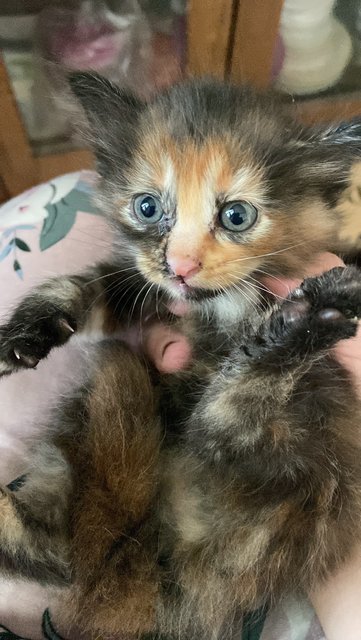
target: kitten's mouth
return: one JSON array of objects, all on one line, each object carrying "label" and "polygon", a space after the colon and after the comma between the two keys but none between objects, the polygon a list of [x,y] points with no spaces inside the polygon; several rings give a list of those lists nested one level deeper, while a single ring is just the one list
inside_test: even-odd
[{"label": "kitten's mouth", "polygon": [[[214,299],[226,292],[227,290],[232,291],[234,285],[230,284],[229,286],[222,289],[211,289],[194,286],[183,278],[179,277],[169,278],[168,282],[173,293],[177,293],[177,302],[174,304],[186,305]],[[253,284],[254,277],[257,272],[253,272],[253,276],[252,281],[249,281],[247,277],[244,278],[244,282],[237,283],[236,292],[243,293],[246,299],[248,296],[248,288],[254,289],[257,294],[259,286]],[[268,292],[266,287],[262,296],[265,297]],[[272,295],[272,287],[269,291],[271,297]]]},{"label": "kitten's mouth", "polygon": [[190,302],[196,302],[213,298],[219,295],[220,291],[212,289],[205,289],[188,284],[184,279],[180,278],[171,279],[171,285],[174,292],[175,290],[178,294],[181,294],[181,298],[185,301]]}]

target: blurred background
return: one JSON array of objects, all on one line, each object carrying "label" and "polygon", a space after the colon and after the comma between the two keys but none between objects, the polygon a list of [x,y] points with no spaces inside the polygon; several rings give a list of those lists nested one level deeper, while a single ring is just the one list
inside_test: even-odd
[{"label": "blurred background", "polygon": [[0,202],[25,189],[62,173],[92,166],[91,154],[82,148],[76,134],[60,106],[66,73],[77,70],[93,70],[147,98],[155,91],[175,82],[185,75],[207,74],[241,83],[246,82],[262,89],[272,86],[294,104],[297,117],[308,122],[346,118],[361,113],[361,0],[188,0],[6,0],[0,1]]}]

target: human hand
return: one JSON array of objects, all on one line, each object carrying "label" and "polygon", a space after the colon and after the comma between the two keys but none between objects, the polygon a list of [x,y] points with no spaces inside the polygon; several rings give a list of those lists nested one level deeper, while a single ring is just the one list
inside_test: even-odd
[{"label": "human hand", "polygon": [[186,337],[172,328],[160,323],[154,323],[146,330],[143,341],[144,349],[146,354],[160,373],[172,373],[185,368],[191,359],[191,347]]}]

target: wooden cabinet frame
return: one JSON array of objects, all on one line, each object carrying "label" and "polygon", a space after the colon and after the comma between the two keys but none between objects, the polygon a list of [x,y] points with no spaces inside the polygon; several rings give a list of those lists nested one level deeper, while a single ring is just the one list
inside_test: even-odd
[{"label": "wooden cabinet frame", "polygon": [[228,77],[236,83],[249,83],[258,88],[264,88],[269,85],[274,48],[277,36],[283,0],[190,0],[189,5],[188,32],[188,69],[191,75],[210,74],[222,79]]}]

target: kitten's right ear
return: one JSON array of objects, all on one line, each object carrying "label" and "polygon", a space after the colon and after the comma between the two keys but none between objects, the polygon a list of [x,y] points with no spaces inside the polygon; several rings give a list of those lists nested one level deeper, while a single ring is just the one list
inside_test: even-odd
[{"label": "kitten's right ear", "polygon": [[140,114],[144,107],[144,103],[128,91],[119,88],[103,77],[92,73],[74,73],[69,76],[69,83],[71,90],[81,105],[86,117],[86,123],[84,129],[84,136],[89,142],[95,153],[98,163],[98,169],[101,174],[115,168],[121,169],[121,165],[127,163],[135,144],[137,128]]}]

